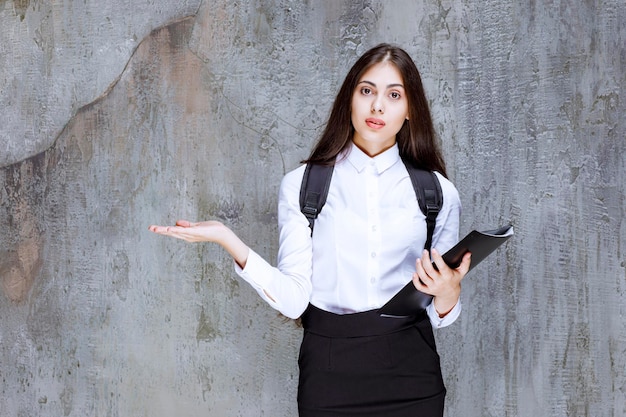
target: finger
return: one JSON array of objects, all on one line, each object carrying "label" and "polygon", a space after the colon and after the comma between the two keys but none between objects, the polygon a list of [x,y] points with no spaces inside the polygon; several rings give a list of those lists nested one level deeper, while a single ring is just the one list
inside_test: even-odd
[{"label": "finger", "polygon": [[[415,288],[419,291],[424,292],[422,293],[433,295],[432,292],[431,287],[428,286],[418,274],[419,273],[414,273],[412,279],[413,284]],[[434,283],[433,280],[428,277],[429,278],[425,278],[428,282]]]},{"label": "finger", "polygon": [[150,227],[149,225],[149,230],[152,232],[160,234],[164,232],[166,228],[165,226],[151,225]]},{"label": "finger", "polygon": [[164,227],[160,227],[157,229],[157,233],[164,235],[171,236],[173,235],[173,232],[175,227],[173,226],[162,226]]},{"label": "finger", "polygon": [[412,276],[412,281],[416,289],[421,291],[424,292],[427,288],[427,287],[420,278],[418,274],[416,273],[415,272]]},{"label": "finger", "polygon": [[430,260],[431,260],[430,253],[426,250],[424,250],[423,253],[422,260],[423,258],[422,264],[424,271],[431,277],[433,277],[437,275],[440,271],[436,269],[435,268]]},{"label": "finger", "polygon": [[168,236],[179,237],[180,232],[186,230],[182,228],[175,226],[151,226],[150,229],[153,232],[162,235]]},{"label": "finger", "polygon": [[436,249],[432,249],[431,253],[433,262],[436,265],[432,267],[434,270],[436,266],[436,270],[441,273],[441,272],[445,270],[445,268],[449,268],[448,266],[443,259],[441,255]]},{"label": "finger", "polygon": [[164,228],[162,235],[172,237],[190,242],[196,237],[191,233],[187,227],[177,226],[169,226]]},{"label": "finger", "polygon": [[421,258],[417,258],[416,261],[416,273],[419,275],[426,275],[426,273],[424,270],[421,260]]},{"label": "finger", "polygon": [[183,219],[176,221],[176,226],[185,227],[193,227],[194,224],[192,222],[185,220],[181,220]]},{"label": "finger", "polygon": [[467,252],[463,257],[460,266],[456,269],[463,275],[461,276],[465,276],[469,270],[471,263],[471,253]]},{"label": "finger", "polygon": [[419,258],[417,258],[415,264],[416,271],[420,269],[421,267],[422,269],[421,264],[421,259]]},{"label": "finger", "polygon": [[414,279],[416,279],[420,281],[422,285],[426,286],[426,287],[433,282],[433,280],[424,269],[422,261],[419,257],[416,261],[416,271],[414,275]]}]

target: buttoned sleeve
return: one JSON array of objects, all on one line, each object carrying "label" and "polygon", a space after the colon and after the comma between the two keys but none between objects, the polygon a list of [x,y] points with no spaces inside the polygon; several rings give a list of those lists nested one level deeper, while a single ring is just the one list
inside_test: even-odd
[{"label": "buttoned sleeve", "polygon": [[451,311],[442,318],[440,318],[432,302],[428,305],[426,311],[431,323],[434,328],[442,328],[448,326],[457,320],[460,315],[461,311],[461,303],[460,298],[456,304]]},{"label": "buttoned sleeve", "polygon": [[284,176],[280,187],[278,207],[279,247],[277,266],[273,266],[251,249],[245,267],[241,269],[235,262],[235,272],[251,285],[264,300],[287,317],[298,318],[307,307],[311,296],[312,287],[311,283],[312,269],[312,246],[310,229],[307,218],[301,213],[299,205],[299,194],[301,182],[305,167],[302,166]]}]

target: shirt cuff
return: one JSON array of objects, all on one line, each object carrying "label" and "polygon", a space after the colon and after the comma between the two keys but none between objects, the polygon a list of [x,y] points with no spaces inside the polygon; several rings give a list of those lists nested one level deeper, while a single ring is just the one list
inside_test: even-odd
[{"label": "shirt cuff", "polygon": [[460,297],[456,304],[451,311],[442,318],[440,318],[434,306],[434,301],[427,306],[426,311],[433,327],[436,328],[442,328],[448,326],[454,322],[460,315],[462,307]]},{"label": "shirt cuff", "polygon": [[264,290],[269,284],[273,275],[273,267],[259,255],[250,248],[245,267],[241,268],[236,262],[233,262],[235,271],[238,275],[252,286],[262,298],[270,304],[275,306],[277,303],[269,297]]}]

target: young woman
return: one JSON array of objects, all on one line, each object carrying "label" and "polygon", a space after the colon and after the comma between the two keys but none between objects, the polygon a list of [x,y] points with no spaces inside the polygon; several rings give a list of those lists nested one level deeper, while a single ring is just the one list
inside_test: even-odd
[{"label": "young woman", "polygon": [[[227,227],[216,221],[193,223],[182,219],[173,226],[149,226],[152,232],[193,242],[208,241],[222,245],[234,259],[236,271],[274,308],[290,318],[302,317],[304,335],[299,358],[300,375],[298,393],[299,416],[305,417],[348,416],[442,416],[445,392],[432,328],[450,325],[460,314],[460,282],[469,269],[470,255],[465,256],[459,268],[451,270],[439,256],[457,242],[461,201],[455,188],[446,178],[445,165],[437,145],[429,108],[417,68],[406,52],[394,46],[382,44],[365,53],[350,70],[334,102],[326,128],[307,161],[334,166],[327,201],[311,232],[307,218],[300,212],[299,197],[304,165],[287,174],[281,183],[278,208],[280,240],[277,266],[273,267],[247,246]],[[425,217],[421,212],[408,174],[402,160],[437,173],[445,199],[433,235],[431,253],[423,249],[426,238]],[[376,311],[411,279],[418,290],[435,296],[426,310],[406,319],[382,317]]]}]

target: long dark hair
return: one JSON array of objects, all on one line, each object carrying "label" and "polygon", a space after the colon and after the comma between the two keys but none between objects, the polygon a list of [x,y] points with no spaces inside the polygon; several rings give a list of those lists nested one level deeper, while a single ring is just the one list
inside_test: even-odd
[{"label": "long dark hair", "polygon": [[341,152],[349,147],[354,134],[354,129],[351,122],[351,103],[353,93],[362,74],[374,65],[383,62],[390,62],[396,67],[402,76],[404,85],[408,100],[408,118],[396,136],[400,154],[404,161],[408,162],[419,168],[433,171],[437,171],[447,177],[445,163],[438,145],[429,107],[425,94],[419,72],[410,56],[403,49],[387,44],[381,44],[365,52],[353,66],[346,77],[335,100],[325,129],[306,162],[328,165],[333,164],[336,158]]}]

